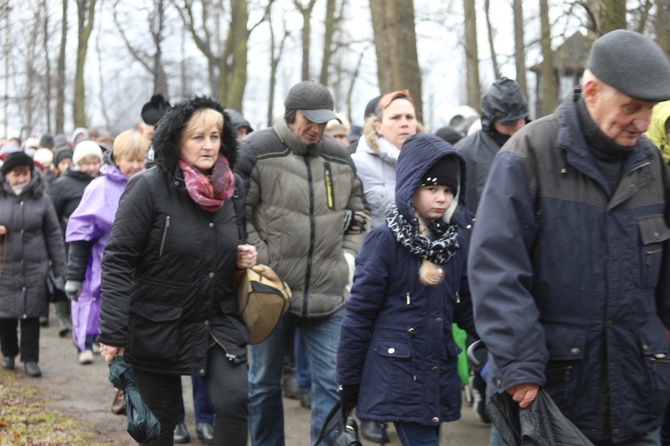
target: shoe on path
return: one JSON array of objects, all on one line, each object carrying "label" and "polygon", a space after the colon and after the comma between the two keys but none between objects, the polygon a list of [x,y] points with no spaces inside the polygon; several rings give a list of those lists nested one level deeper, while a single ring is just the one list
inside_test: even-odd
[{"label": "shoe on path", "polygon": [[80,364],[85,365],[92,364],[93,362],[93,352],[90,350],[86,350],[82,352],[79,355],[78,359]]},{"label": "shoe on path", "polygon": [[178,444],[183,444],[190,443],[190,436],[185,424],[183,422],[177,424],[174,430],[173,437],[173,443]]},{"label": "shoe on path", "polygon": [[38,362],[27,362],[24,365],[25,374],[31,377],[40,377],[41,375],[41,371],[37,363]]}]

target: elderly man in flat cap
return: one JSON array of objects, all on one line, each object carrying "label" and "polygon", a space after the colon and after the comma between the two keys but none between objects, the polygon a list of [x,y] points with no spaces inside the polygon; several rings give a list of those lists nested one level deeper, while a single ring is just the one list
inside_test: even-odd
[{"label": "elderly man in flat cap", "polygon": [[312,378],[311,399],[311,439],[314,444],[329,411],[339,399],[335,371],[339,335],[354,257],[362,244],[365,235],[361,230],[351,231],[347,222],[354,222],[353,212],[370,217],[364,207],[362,187],[345,148],[332,138],[323,138],[327,122],[338,118],[333,111],[333,98],[326,87],[314,81],[302,81],[292,87],[285,100],[285,114],[270,128],[253,132],[241,142],[236,169],[246,183],[247,242],[256,246],[259,264],[269,264],[292,291],[290,307],[267,340],[249,347],[249,417],[251,446],[281,446],[285,445],[281,381],[284,352],[287,342],[293,342],[294,327],[299,326],[309,363]]},{"label": "elderly man in flat cap", "polygon": [[601,37],[593,44],[581,87],[566,98],[555,113],[524,126],[498,151],[481,199],[472,236],[468,269],[477,330],[489,350],[490,366],[488,396],[511,398],[521,409],[533,404],[540,389],[551,396],[565,416],[596,445],[659,445],[662,416],[670,394],[670,349],[663,330],[670,327],[670,228],[670,180],[659,150],[645,136],[654,104],[670,99],[670,63],[658,44],[633,31],[616,30]]}]

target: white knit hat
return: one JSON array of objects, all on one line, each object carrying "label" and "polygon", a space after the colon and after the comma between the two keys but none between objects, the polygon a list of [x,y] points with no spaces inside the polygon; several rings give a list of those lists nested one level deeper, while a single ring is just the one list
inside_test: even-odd
[{"label": "white knit hat", "polygon": [[72,160],[74,165],[78,165],[80,161],[89,156],[95,156],[99,158],[102,163],[103,159],[103,155],[102,150],[98,144],[89,140],[78,142],[75,148]]},{"label": "white knit hat", "polygon": [[53,157],[54,155],[52,151],[46,148],[39,148],[35,153],[33,157],[34,161],[39,162],[42,166],[47,167],[51,165],[53,161]]}]

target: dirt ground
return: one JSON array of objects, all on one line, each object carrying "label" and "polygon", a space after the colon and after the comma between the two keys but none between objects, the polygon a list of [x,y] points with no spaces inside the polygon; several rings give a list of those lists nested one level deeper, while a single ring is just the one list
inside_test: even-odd
[{"label": "dirt ground", "polygon": [[[83,366],[78,363],[76,350],[70,338],[59,338],[57,332],[57,323],[52,313],[50,327],[41,329],[40,365],[43,375],[38,379],[25,377],[21,363],[17,362],[16,376],[22,383],[34,386],[48,399],[47,407],[86,423],[94,436],[92,444],[128,446],[136,444],[128,434],[125,427],[126,417],[111,414],[110,407],[115,391],[107,379],[107,364],[97,354],[92,365]],[[488,446],[489,427],[481,422],[473,413],[472,408],[466,405],[463,409],[463,419],[443,426],[441,444],[452,446],[460,445],[475,446]],[[284,399],[286,442],[286,446],[309,446],[309,411],[300,407],[298,400]],[[191,394],[190,378],[184,376],[182,380],[184,392],[186,409],[186,423],[191,436],[191,444],[197,444]],[[389,426],[390,446],[401,445],[392,426]],[[364,440],[364,446],[372,444]]]}]

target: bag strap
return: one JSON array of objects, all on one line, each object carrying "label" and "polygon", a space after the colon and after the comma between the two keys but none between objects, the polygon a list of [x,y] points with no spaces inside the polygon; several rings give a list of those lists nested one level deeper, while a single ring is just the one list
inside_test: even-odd
[{"label": "bag strap", "polygon": [[0,277],[1,277],[4,270],[5,265],[6,261],[7,246],[8,242],[8,237],[6,233],[1,236],[3,248],[2,249],[2,257],[0,261]]},{"label": "bag strap", "polygon": [[[341,402],[338,398],[338,400],[329,412],[326,417],[323,424],[319,436],[313,446],[318,446],[324,439],[333,429],[337,424],[332,423],[335,418],[341,411]],[[346,420],[343,421],[346,423]],[[329,425],[333,424],[333,426]]]},{"label": "bag strap", "polygon": [[246,242],[245,219],[245,198],[241,192],[243,179],[237,174],[235,174],[235,186],[233,196],[233,201],[236,217],[236,222],[238,230],[239,244],[243,244]]}]

